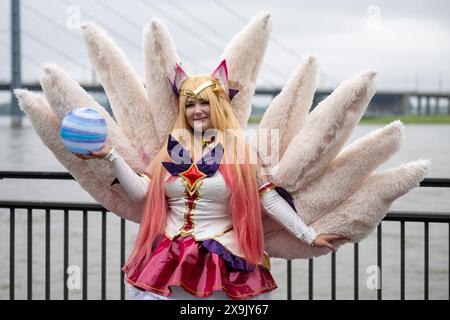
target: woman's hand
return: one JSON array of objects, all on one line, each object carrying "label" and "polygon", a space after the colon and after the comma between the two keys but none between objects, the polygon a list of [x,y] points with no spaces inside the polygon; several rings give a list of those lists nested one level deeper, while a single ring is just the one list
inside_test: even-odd
[{"label": "woman's hand", "polygon": [[106,145],[104,145],[99,151],[95,152],[91,150],[88,150],[88,151],[90,155],[86,155],[80,152],[80,153],[71,152],[75,155],[81,159],[85,160],[94,159],[100,159],[104,157],[110,152],[112,148],[110,146]]},{"label": "woman's hand", "polygon": [[328,234],[320,234],[314,239],[313,244],[316,247],[326,247],[330,249],[335,252],[337,249],[333,243],[331,242],[338,240],[350,240],[350,238],[345,236],[340,235]]}]

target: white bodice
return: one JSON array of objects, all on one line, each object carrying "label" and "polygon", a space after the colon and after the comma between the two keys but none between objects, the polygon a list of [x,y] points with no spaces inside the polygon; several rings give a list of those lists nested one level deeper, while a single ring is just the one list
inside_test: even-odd
[{"label": "white bodice", "polygon": [[[195,240],[200,241],[208,239],[213,239],[219,242],[236,255],[242,256],[235,243],[232,227],[232,223],[229,203],[231,192],[219,170],[212,176],[204,179],[198,190],[198,197],[194,200],[190,210],[190,216],[193,223],[193,227],[189,233]],[[188,198],[184,195],[185,187],[180,176],[168,183],[169,173],[166,177],[165,188],[165,193],[168,206],[166,227],[165,232],[168,237],[172,239],[179,234],[184,234],[182,231],[184,226],[187,221],[187,214],[190,207],[188,203]]]},{"label": "white bodice", "polygon": [[[218,170],[212,177],[203,179],[202,184],[199,189],[199,197],[195,201],[195,208],[192,213],[193,219],[196,225],[195,232],[197,236],[206,232],[210,233],[207,229],[216,225],[219,220],[230,220],[229,207],[230,190],[227,187],[225,181]],[[184,223],[184,218],[187,208],[186,198],[183,194],[185,188],[180,177],[173,181],[165,183],[165,194],[169,209],[168,216],[179,223]],[[218,232],[225,231],[220,229]]]}]

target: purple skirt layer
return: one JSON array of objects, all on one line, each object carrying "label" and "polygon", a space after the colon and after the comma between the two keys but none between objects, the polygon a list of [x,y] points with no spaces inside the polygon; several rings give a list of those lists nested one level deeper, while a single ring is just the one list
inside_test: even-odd
[{"label": "purple skirt layer", "polygon": [[248,272],[254,270],[255,265],[251,264],[244,259],[240,257],[233,254],[220,243],[212,239],[208,239],[201,242],[201,246],[211,252],[215,253],[221,257],[225,262],[227,266],[230,270],[244,271]]}]

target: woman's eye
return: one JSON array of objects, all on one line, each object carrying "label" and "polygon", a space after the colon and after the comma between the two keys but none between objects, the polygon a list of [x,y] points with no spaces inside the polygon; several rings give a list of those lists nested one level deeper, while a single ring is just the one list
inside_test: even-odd
[{"label": "woman's eye", "polygon": [[186,108],[192,107],[194,105],[192,104],[186,104]]},{"label": "woman's eye", "polygon": [[202,105],[206,105],[210,103],[207,101],[202,101],[201,103]]}]

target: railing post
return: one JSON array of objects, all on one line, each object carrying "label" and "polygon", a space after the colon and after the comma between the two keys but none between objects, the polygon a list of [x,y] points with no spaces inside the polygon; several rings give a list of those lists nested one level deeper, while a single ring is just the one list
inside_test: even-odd
[{"label": "railing post", "polygon": [[63,259],[63,277],[64,281],[63,286],[63,298],[64,300],[68,300],[68,287],[67,283],[68,279],[68,262],[69,240],[69,216],[68,209],[64,209],[64,232]]},{"label": "railing post", "polygon": [[292,300],[292,262],[291,260],[287,260],[287,300]]},{"label": "railing post", "polygon": [[15,212],[14,208],[10,208],[10,258],[9,256],[10,262],[10,279],[9,283],[10,289],[10,300],[14,300],[15,298],[15,244]]},{"label": "railing post", "polygon": [[331,257],[331,298],[332,300],[336,300],[336,253],[334,252],[332,252]]},{"label": "railing post", "polygon": [[405,301],[405,222],[401,220],[401,236],[400,234],[401,242],[401,256],[400,260],[401,266],[401,277],[400,275],[401,280],[400,284],[401,290],[400,289],[401,293],[400,299]]},{"label": "railing post", "polygon": [[354,246],[354,300],[358,300],[359,298],[359,243],[355,243]]},{"label": "railing post", "polygon": [[313,258],[310,258],[309,261],[309,300],[313,300]]},{"label": "railing post", "polygon": [[378,283],[379,287],[377,290],[377,299],[380,300],[382,299],[382,223],[381,221],[377,228],[377,262],[379,273],[379,279]]},{"label": "railing post", "polygon": [[121,225],[120,240],[120,259],[121,263],[120,267],[120,276],[121,274],[120,281],[120,299],[123,300],[125,299],[125,288],[124,277],[125,275],[123,271],[122,272],[122,267],[125,263],[125,230],[126,232],[125,225],[125,219],[121,218],[121,222],[120,227]]},{"label": "railing post", "polygon": [[106,299],[106,222],[107,224],[106,215],[106,211],[102,210],[102,231],[101,238],[102,236],[101,255],[101,299],[104,300]]},{"label": "railing post", "polygon": [[425,241],[424,250],[424,299],[428,301],[429,295],[429,244],[429,223],[425,221],[424,228],[424,237],[425,235],[424,243]]},{"label": "railing post", "polygon": [[88,291],[87,284],[87,267],[88,263],[87,246],[88,236],[87,231],[88,233],[88,228],[87,211],[83,209],[83,226],[82,230],[83,236],[82,252],[83,260],[82,282],[83,282],[82,287],[83,285],[82,292],[82,298],[83,300],[87,300],[87,289]]},{"label": "railing post", "polygon": [[51,216],[50,215],[50,209],[46,209],[45,222],[45,228],[46,232],[45,237],[45,287],[45,298],[46,300],[50,300],[50,279],[51,275],[50,270],[51,267],[50,262],[51,262],[50,257],[51,252],[49,251],[51,250],[50,243],[51,232],[50,223]]},{"label": "railing post", "polygon": [[33,281],[32,272],[33,261],[32,248],[32,242],[33,244],[32,237],[32,208],[27,208],[27,298],[28,300],[32,300],[32,285]]}]

